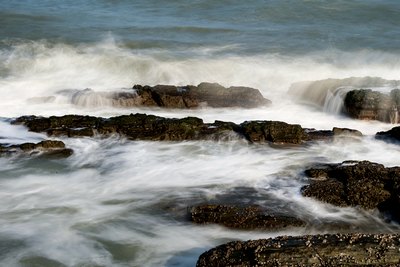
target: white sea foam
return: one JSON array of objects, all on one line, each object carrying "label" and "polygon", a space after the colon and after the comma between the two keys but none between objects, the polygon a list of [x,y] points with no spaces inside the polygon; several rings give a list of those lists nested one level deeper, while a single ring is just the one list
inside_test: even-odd
[{"label": "white sea foam", "polygon": [[[354,208],[336,208],[301,196],[300,189],[305,183],[303,172],[305,167],[316,162],[341,162],[345,160],[370,160],[390,166],[398,165],[399,151],[397,145],[384,143],[368,136],[363,138],[345,139],[338,138],[331,143],[319,143],[287,149],[275,149],[267,145],[250,145],[243,141],[215,142],[134,142],[115,137],[107,139],[85,138],[60,138],[75,152],[70,158],[57,160],[29,158],[0,159],[0,226],[0,235],[7,244],[15,244],[10,254],[0,256],[1,265],[17,266],[19,261],[34,262],[38,256],[61,262],[68,266],[80,265],[133,266],[193,266],[200,253],[211,247],[233,239],[253,239],[281,235],[329,232],[329,223],[350,225],[358,230],[397,232],[397,226],[385,224],[374,212],[363,212]],[[0,76],[0,89],[4,96],[0,100],[1,117],[10,117],[30,114],[41,115],[87,114],[102,116],[110,116],[139,112],[156,114],[168,117],[199,116],[208,122],[218,119],[240,123],[246,120],[279,120],[319,129],[330,129],[334,126],[358,129],[369,136],[394,126],[388,124],[350,120],[337,114],[325,113],[316,108],[296,103],[286,91],[293,82],[357,76],[376,76],[388,79],[396,79],[399,62],[395,55],[357,52],[353,54],[334,51],[293,58],[277,55],[208,57],[206,51],[188,58],[176,58],[158,51],[132,51],[112,41],[97,44],[76,46],[35,42],[16,45],[7,55],[2,67],[8,75]],[[104,96],[117,90],[128,90],[134,84],[197,84],[203,81],[218,82],[225,86],[241,85],[259,88],[265,96],[273,101],[272,106],[248,110],[229,109],[171,110],[111,107]],[[295,214],[311,223],[319,222],[319,226],[275,232],[238,232],[215,226],[195,226],[183,219],[187,207],[198,203],[217,202],[222,199],[227,202],[238,202],[258,204],[271,210]],[[10,143],[41,140],[45,135],[29,133],[21,126],[10,125],[0,120],[0,136]],[[84,98],[76,97],[76,92],[83,92]],[[336,57],[334,63],[327,60]]]},{"label": "white sea foam", "polygon": [[[396,146],[373,140],[355,140],[346,142],[346,147],[338,141],[334,144],[322,143],[309,148],[275,149],[265,145],[250,146],[239,142],[185,142],[181,143],[167,142],[133,142],[115,138],[101,139],[63,139],[69,147],[74,148],[75,154],[66,160],[58,160],[55,167],[51,161],[36,162],[34,168],[29,168],[31,160],[27,159],[11,163],[6,172],[2,170],[0,184],[0,196],[3,200],[0,210],[0,235],[5,239],[24,240],[25,245],[21,253],[11,254],[2,259],[2,263],[25,259],[29,261],[29,257],[36,255],[62,262],[69,266],[85,263],[119,266],[126,264],[145,266],[166,265],[174,263],[178,266],[193,265],[200,253],[211,247],[232,239],[253,239],[271,237],[284,234],[305,234],[329,231],[329,225],[351,225],[350,229],[393,232],[398,228],[386,224],[373,213],[366,213],[353,208],[337,208],[301,196],[300,189],[304,182],[302,172],[306,166],[314,162],[339,162],[349,159],[364,159],[382,162],[389,166],[395,165],[400,155]],[[262,206],[269,210],[281,212],[286,210],[317,226],[279,231],[249,232],[238,232],[215,226],[195,226],[183,219],[187,207],[197,203],[218,202],[218,198],[233,203],[239,199]],[[392,156],[378,160],[382,152]]]}]

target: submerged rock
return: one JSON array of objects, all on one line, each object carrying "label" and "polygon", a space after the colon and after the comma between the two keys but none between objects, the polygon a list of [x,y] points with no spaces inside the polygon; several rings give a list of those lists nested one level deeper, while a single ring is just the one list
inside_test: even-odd
[{"label": "submerged rock", "polygon": [[339,164],[323,164],[309,169],[305,171],[306,175],[311,178],[311,183],[302,188],[302,194],[308,197],[312,197],[324,202],[339,206],[357,206],[366,209],[372,209],[377,208],[391,218],[400,222],[400,167],[385,168],[383,165],[366,161],[347,161]]},{"label": "submerged rock", "polygon": [[62,141],[52,140],[45,140],[38,143],[25,143],[17,145],[0,145],[0,155],[12,155],[18,153],[23,153],[31,155],[41,155],[51,157],[68,157],[73,154],[73,150],[66,148],[64,143]]},{"label": "submerged rock", "polygon": [[218,246],[202,254],[199,258],[196,265],[198,267],[229,266],[245,267],[256,266],[318,266],[322,267],[333,266],[399,266],[400,235],[384,234],[375,235],[367,234],[327,234],[325,235],[312,235],[296,237],[288,236],[266,239],[247,241],[236,241]]},{"label": "submerged rock", "polygon": [[241,229],[274,229],[287,227],[291,226],[295,227],[304,225],[304,222],[294,217],[269,214],[261,209],[259,206],[248,206],[244,207],[231,205],[203,205],[192,207],[190,209],[190,217],[193,222],[199,224],[219,224],[230,228]]}]

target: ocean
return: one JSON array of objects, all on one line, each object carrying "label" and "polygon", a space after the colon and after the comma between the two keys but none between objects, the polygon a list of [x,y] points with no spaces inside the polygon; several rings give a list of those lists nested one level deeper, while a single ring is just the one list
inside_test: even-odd
[{"label": "ocean", "polygon": [[[334,207],[302,196],[299,189],[308,182],[303,173],[305,168],[315,163],[334,163],[349,160],[368,160],[390,166],[399,165],[400,151],[397,145],[374,139],[375,132],[391,129],[395,125],[374,121],[356,121],[340,114],[343,99],[339,95],[326,97],[323,108],[314,103],[298,101],[289,91],[296,82],[357,77],[374,77],[389,80],[400,80],[400,2],[395,0],[336,0],[278,0],[222,1],[200,0],[145,1],[111,0],[60,1],[30,0],[8,1],[0,0],[0,137],[3,144],[15,144],[40,141],[47,138],[44,134],[28,132],[25,127],[8,124],[13,118],[24,115],[49,116],[53,115],[80,114],[107,117],[133,113],[147,113],[172,118],[196,116],[207,122],[221,120],[239,123],[248,120],[277,120],[328,131],[334,127],[345,127],[359,130],[365,135],[362,139],[333,141],[282,149],[263,144],[250,145],[242,140],[166,142],[130,141],[120,137],[104,138],[58,138],[75,151],[71,157],[57,160],[32,157],[0,157],[0,266],[194,266],[200,253],[227,241],[264,238],[287,234],[294,235],[333,232],[332,225],[347,225],[348,231],[381,232],[399,232],[399,226],[385,222],[377,213],[351,208]],[[253,109],[223,108],[205,108],[189,110],[114,107],[100,95],[105,92],[128,91],[135,84],[197,85],[202,82],[215,82],[225,86],[247,86],[259,89],[264,96],[272,101],[272,105]],[[289,214],[294,214],[308,222],[308,227],[271,231],[237,231],[214,225],[199,226],[187,221],[187,208],[202,203],[222,203],[255,204]],[[73,98],[73,92],[92,89],[94,94],[80,101]],[[397,87],[372,85],[367,88],[388,91]]]}]

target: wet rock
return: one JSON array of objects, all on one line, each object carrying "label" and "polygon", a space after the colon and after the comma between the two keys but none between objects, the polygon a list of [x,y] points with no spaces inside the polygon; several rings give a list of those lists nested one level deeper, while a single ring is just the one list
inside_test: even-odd
[{"label": "wet rock", "polygon": [[324,202],[339,206],[357,206],[366,209],[372,209],[377,208],[391,218],[399,222],[400,216],[400,208],[399,204],[400,190],[400,167],[385,168],[383,165],[366,161],[348,161],[338,164],[325,164],[313,167],[305,171],[305,174],[311,178],[310,184],[302,187],[302,194],[308,197],[312,197]]},{"label": "wet rock", "polygon": [[356,119],[369,120],[377,120],[387,122],[395,123],[399,122],[398,110],[400,110],[400,89],[393,89],[390,93],[385,93],[374,91],[374,88],[389,87],[400,88],[400,80],[387,80],[376,77],[353,77],[344,79],[330,79],[315,81],[300,82],[292,84],[288,92],[296,98],[296,99],[321,108],[327,111],[335,113],[342,113]]},{"label": "wet rock", "polygon": [[157,85],[153,87],[137,85],[133,86],[137,95],[137,102],[133,105],[156,106],[170,108],[194,108],[206,106],[218,108],[223,107],[230,107],[253,108],[269,104],[271,102],[263,97],[259,90],[247,87],[232,87],[226,88],[216,83],[201,83],[197,86],[191,85],[185,86]]},{"label": "wet rock", "polygon": [[330,235],[312,235],[296,237],[286,236],[268,239],[245,241],[236,241],[221,245],[208,251],[203,253],[199,258],[196,265],[197,267],[228,266],[248,267],[253,266],[318,266],[323,267],[330,266],[399,266],[400,235],[390,234],[381,234],[377,235],[365,234],[336,234]]},{"label": "wet rock", "polygon": [[26,154],[33,155],[37,155],[49,157],[68,157],[72,155],[73,151],[74,150],[66,148],[64,143],[62,141],[52,140],[45,140],[38,143],[25,143],[17,145],[0,145],[0,156],[3,155]]},{"label": "wet rock", "polygon": [[305,140],[310,141],[316,141],[320,140],[329,141],[333,140],[336,137],[348,137],[352,138],[357,137],[361,137],[362,133],[359,131],[354,129],[334,127],[332,130],[324,130],[308,129],[304,129],[305,133]]},{"label": "wet rock", "polygon": [[199,224],[219,224],[230,228],[241,229],[274,229],[292,226],[294,227],[299,226],[303,226],[305,223],[299,219],[288,216],[268,214],[258,206],[248,206],[244,207],[231,205],[203,205],[192,207],[190,209],[190,217],[193,222]]},{"label": "wet rock", "polygon": [[398,123],[398,111],[396,103],[391,97],[392,96],[386,94],[368,89],[362,89],[360,90],[353,90],[347,93],[344,102],[344,106],[347,113],[350,117],[363,120],[377,120],[385,122]]},{"label": "wet rock", "polygon": [[334,136],[344,136],[361,137],[362,135],[363,134],[359,131],[354,129],[344,128],[334,127],[332,130]]},{"label": "wet rock", "polygon": [[303,131],[300,125],[291,125],[283,122],[269,121],[246,122],[240,125],[230,122],[216,121],[213,123],[204,123],[201,119],[193,117],[178,119],[165,118],[152,115],[140,114],[131,114],[106,119],[86,116],[72,115],[46,118],[31,116],[26,116],[18,118],[11,123],[18,124],[23,124],[29,128],[29,130],[37,132],[45,132],[51,136],[58,136],[62,135],[70,137],[92,136],[96,134],[107,136],[114,134],[120,134],[134,140],[163,140],[170,141],[197,140],[218,139],[233,136],[240,138],[245,138],[252,142],[261,142],[284,143],[298,144],[302,142],[303,135]]},{"label": "wet rock", "polygon": [[301,126],[296,124],[297,125],[288,124],[284,122],[274,121],[246,121],[240,125],[242,128],[243,133],[249,141],[254,142],[263,142],[282,143],[299,144],[303,141],[305,137],[305,133]]},{"label": "wet rock", "polygon": [[400,126],[396,126],[398,127],[395,127],[390,130],[386,131],[378,132],[375,137],[378,139],[381,139],[391,141],[400,141]]},{"label": "wet rock", "polygon": [[176,141],[191,140],[220,140],[243,139],[253,143],[292,144],[297,145],[307,141],[327,139],[337,136],[358,136],[362,134],[358,131],[345,128],[335,128],[331,131],[320,131],[312,129],[303,129],[300,125],[287,123],[278,121],[247,121],[241,124],[236,124],[231,122],[217,121],[213,123],[204,123],[201,119],[194,117],[190,117],[179,119],[158,117],[158,116],[142,114],[132,114],[108,118],[99,118],[87,116],[73,115],[69,115],[58,117],[53,116],[48,118],[32,116],[25,116],[18,118],[11,123],[16,124],[22,124],[28,127],[29,131],[40,132],[45,132],[50,136],[86,137],[91,137],[95,135],[106,136],[117,134],[124,136],[132,140]]},{"label": "wet rock", "polygon": [[93,136],[94,134],[93,129],[97,126],[99,122],[98,118],[89,116],[73,115],[65,115],[60,117],[52,116],[47,118],[43,117],[31,116],[23,116],[18,118],[11,123],[16,124],[23,124],[28,127],[30,131],[37,132],[46,132],[50,136],[62,136],[62,135],[70,137]]},{"label": "wet rock", "polygon": [[46,132],[49,136],[90,137],[96,134],[104,136],[109,136],[115,134],[119,134],[133,140],[151,140],[158,141],[162,140],[169,141],[196,140],[214,139],[228,135],[237,135],[238,127],[235,123],[217,121],[213,123],[206,124],[200,118],[190,117],[179,119],[172,119],[143,114],[132,114],[108,118],[100,118],[76,115],[69,115],[58,117],[53,116],[48,118],[30,116],[26,116],[18,118],[11,123],[26,125],[31,131],[40,132]]},{"label": "wet rock", "polygon": [[367,89],[379,87],[395,87],[400,86],[400,81],[392,80],[387,80],[377,77],[349,77],[351,78],[339,79],[329,79],[314,81],[297,82],[290,86],[289,93],[298,99],[320,107],[325,107],[329,105],[329,101],[337,97],[345,99],[344,98],[347,92],[357,89]]}]

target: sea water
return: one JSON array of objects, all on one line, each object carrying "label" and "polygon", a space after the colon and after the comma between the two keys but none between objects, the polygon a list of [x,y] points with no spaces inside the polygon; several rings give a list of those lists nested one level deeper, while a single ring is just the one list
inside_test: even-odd
[{"label": "sea water", "polygon": [[[185,142],[159,142],[129,141],[119,137],[107,138],[58,138],[75,151],[68,159],[49,159],[16,156],[0,158],[0,266],[194,266],[199,255],[206,250],[228,241],[264,238],[287,234],[293,235],[341,231],[382,232],[400,232],[397,225],[388,223],[375,211],[363,211],[353,208],[338,208],[301,196],[300,188],[308,182],[302,171],[315,163],[333,163],[348,160],[368,160],[390,166],[399,166],[400,151],[398,145],[373,139],[375,133],[396,126],[373,121],[358,121],[347,118],[340,114],[342,94],[327,95],[322,106],[301,103],[288,92],[293,83],[331,78],[376,77],[391,80],[400,80],[399,2],[394,0],[374,1],[231,1],[192,0],[156,1],[101,0],[73,1],[0,1],[0,135],[2,143],[13,144],[40,141],[47,138],[44,134],[31,133],[21,126],[10,126],[10,119],[23,115],[49,115],[83,114],[106,117],[139,112],[177,118],[196,115],[206,122],[222,120],[240,123],[247,120],[278,120],[323,130],[344,127],[360,130],[364,138],[343,139],[284,149],[276,148],[266,145],[250,145],[242,140]],[[161,84],[196,85],[203,81],[220,83],[225,86],[247,86],[259,89],[264,96],[272,101],[271,106],[245,110],[232,108],[184,110],[114,107],[102,95],[117,91],[130,91],[133,84],[152,85]],[[187,220],[187,207],[205,203],[238,204],[257,204],[269,210],[297,216],[307,222],[307,227],[275,231],[236,231],[213,225],[202,226],[194,225]],[[71,94],[88,89],[92,92],[85,100],[75,101]]]}]

